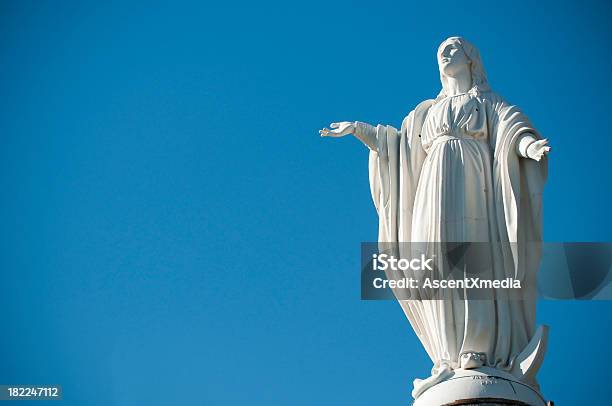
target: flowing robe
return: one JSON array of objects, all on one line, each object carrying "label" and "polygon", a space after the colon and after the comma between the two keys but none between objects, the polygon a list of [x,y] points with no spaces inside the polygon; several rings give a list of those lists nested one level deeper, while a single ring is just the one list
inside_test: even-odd
[{"label": "flowing robe", "polygon": [[[499,242],[512,244],[491,244],[491,278],[511,277],[520,280],[523,285],[534,285],[540,257],[539,242],[541,238],[541,195],[547,172],[546,158],[539,162],[519,157],[515,146],[522,135],[530,133],[540,137],[525,115],[515,106],[509,104],[492,91],[478,94],[469,93],[422,102],[405,118],[399,131],[390,126],[379,125],[376,129],[376,144],[370,153],[369,171],[372,196],[379,216],[379,243],[426,242],[432,245],[438,242]],[[531,296],[511,301],[501,292],[496,292],[494,300],[472,300],[468,298],[446,297],[434,300],[398,300],[401,306],[436,368],[459,368],[461,353],[472,352],[486,354],[486,365],[510,371],[517,355],[524,350],[535,332],[535,297]]]}]

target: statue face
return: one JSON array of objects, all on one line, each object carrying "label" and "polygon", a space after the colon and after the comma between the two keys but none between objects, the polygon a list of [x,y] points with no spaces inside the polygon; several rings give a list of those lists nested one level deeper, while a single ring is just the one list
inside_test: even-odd
[{"label": "statue face", "polygon": [[471,62],[460,45],[457,41],[451,40],[441,45],[438,55],[439,68],[441,73],[446,76],[455,77],[467,69],[469,72]]}]

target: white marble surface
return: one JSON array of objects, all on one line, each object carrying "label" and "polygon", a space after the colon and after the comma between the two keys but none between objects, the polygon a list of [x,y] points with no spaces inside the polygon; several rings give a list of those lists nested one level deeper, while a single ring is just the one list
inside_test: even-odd
[{"label": "white marble surface", "polygon": [[[514,242],[513,250],[493,249],[489,277],[499,280],[509,276],[534,284],[540,258],[539,245],[533,243],[541,240],[541,196],[547,173],[548,141],[541,136],[521,109],[510,103],[490,88],[478,50],[465,38],[451,37],[440,44],[437,55],[442,88],[436,98],[419,103],[404,119],[399,129],[389,125],[372,125],[357,121],[336,122],[320,131],[321,136],[336,137],[353,134],[370,149],[369,170],[372,195],[379,217],[379,242],[431,242],[433,248],[435,242]],[[433,363],[431,377],[415,381],[413,395],[420,405],[434,393],[443,393],[442,386],[458,391],[457,371],[479,368],[490,368],[510,375],[520,386],[538,388],[535,378],[546,347],[547,329],[536,330],[535,321],[535,297],[526,296],[520,301],[510,300],[499,290],[495,300],[399,300],[401,306]],[[482,394],[487,395],[501,384],[489,386]]]},{"label": "white marble surface", "polygon": [[429,406],[450,404],[458,400],[486,398],[510,400],[516,400],[534,406],[546,406],[546,402],[536,390],[518,380],[512,375],[496,369],[487,367],[483,367],[476,369],[455,369],[448,379],[428,389],[414,402],[413,406]]}]

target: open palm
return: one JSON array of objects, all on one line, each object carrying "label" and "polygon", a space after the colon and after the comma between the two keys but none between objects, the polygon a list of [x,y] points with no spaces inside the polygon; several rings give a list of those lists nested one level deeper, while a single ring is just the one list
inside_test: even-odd
[{"label": "open palm", "polygon": [[540,161],[543,157],[547,155],[552,148],[548,145],[548,139],[542,139],[534,142],[527,148],[527,156],[532,159],[536,161]]},{"label": "open palm", "polygon": [[354,133],[355,129],[354,123],[344,121],[346,122],[330,123],[330,129],[326,128],[319,130],[319,134],[323,137],[325,136],[336,137],[340,137]]}]

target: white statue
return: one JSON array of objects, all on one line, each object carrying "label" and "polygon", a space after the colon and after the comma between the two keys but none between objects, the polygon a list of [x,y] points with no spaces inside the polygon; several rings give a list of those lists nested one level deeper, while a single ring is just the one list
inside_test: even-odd
[{"label": "white statue", "polygon": [[[508,275],[533,284],[540,259],[539,245],[530,243],[541,241],[541,195],[547,172],[548,141],[539,135],[523,112],[490,89],[478,50],[464,38],[450,37],[440,45],[437,55],[442,89],[436,99],[423,101],[404,119],[400,131],[389,125],[374,126],[360,122],[339,122],[319,131],[322,136],[341,137],[352,133],[370,149],[369,170],[372,195],[379,217],[379,242],[513,242],[511,252],[504,252],[503,245],[492,255],[492,277],[502,279]],[[431,378],[415,381],[413,396],[417,398],[430,387],[447,379],[458,370],[464,371],[482,367],[504,372],[538,391],[535,375],[542,359],[547,330],[535,328],[535,297],[526,297],[522,300],[507,300],[497,296],[495,300],[399,300],[400,304],[416,333],[434,364]]]}]

